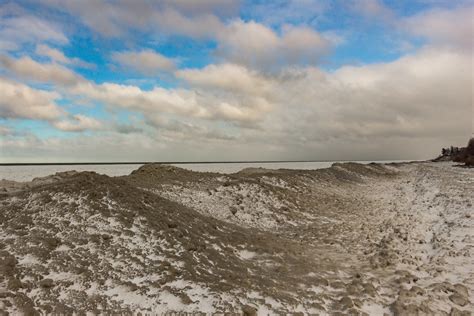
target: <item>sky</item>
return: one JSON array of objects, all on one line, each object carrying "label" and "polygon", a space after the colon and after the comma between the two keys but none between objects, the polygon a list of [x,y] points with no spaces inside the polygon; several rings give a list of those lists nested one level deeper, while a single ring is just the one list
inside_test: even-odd
[{"label": "sky", "polygon": [[119,0],[115,1],[71,0],[0,1],[0,162],[179,161],[300,160],[387,160],[432,158],[449,145],[464,146],[473,131],[473,9],[474,1],[430,0],[234,0]]}]

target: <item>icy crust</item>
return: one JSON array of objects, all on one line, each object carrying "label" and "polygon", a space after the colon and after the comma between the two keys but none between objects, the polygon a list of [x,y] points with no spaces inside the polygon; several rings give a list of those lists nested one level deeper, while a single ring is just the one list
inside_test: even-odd
[{"label": "icy crust", "polygon": [[[196,210],[202,214],[246,227],[267,230],[271,230],[302,225],[315,218],[315,209],[322,209],[320,202],[340,201],[334,194],[343,196],[346,192],[337,189],[341,185],[360,183],[371,177],[392,175],[397,171],[375,164],[362,165],[354,163],[337,164],[331,168],[313,171],[307,170],[303,171],[286,169],[274,170],[259,168],[248,168],[231,175],[223,175],[208,173],[198,173],[169,166],[155,165],[146,165],[131,174],[130,181],[138,187]],[[318,204],[313,203],[316,198]]]},{"label": "icy crust", "polygon": [[154,193],[187,206],[195,209],[201,213],[210,216],[226,221],[236,223],[248,227],[254,227],[264,229],[271,229],[276,227],[280,223],[288,219],[279,213],[283,212],[294,206],[280,198],[277,195],[270,191],[265,192],[262,187],[256,184],[242,183],[240,184],[225,186],[219,186],[214,189],[202,190],[184,187],[177,185],[164,185],[159,189],[152,190]]},{"label": "icy crust", "polygon": [[[265,301],[278,302],[282,310],[304,309],[311,310],[318,300],[300,286],[311,269],[299,261],[307,260],[300,245],[292,241],[251,231],[204,216],[183,206],[130,186],[125,181],[92,174],[79,174],[60,183],[43,186],[4,198],[1,203],[2,224],[1,245],[1,260],[6,268],[2,273],[2,307],[11,312],[30,312],[34,309],[47,313],[95,312],[122,312],[143,311],[147,312],[186,311],[212,312],[221,311],[240,312],[245,305],[271,310],[272,306]],[[303,304],[298,300],[308,298]]]},{"label": "icy crust", "polygon": [[194,172],[168,166],[145,165],[126,177],[112,178],[89,172],[68,174],[20,185],[0,196],[0,312],[19,313],[156,314],[179,312],[266,314],[303,312],[324,315],[341,314],[397,315],[422,314],[468,315],[472,308],[474,284],[472,190],[474,186],[473,170],[457,168],[448,163],[378,164],[361,165],[348,163],[317,171],[279,170],[246,170],[230,175]]},{"label": "icy crust", "polygon": [[385,215],[380,225],[381,234],[377,235],[378,241],[371,253],[365,253],[371,257],[370,262],[380,281],[381,298],[378,306],[390,305],[392,313],[400,315],[423,314],[452,315],[472,315],[474,299],[474,207],[474,170],[454,166],[448,162],[435,164],[422,164],[415,166],[402,166],[406,176],[400,181],[389,183],[373,193],[380,201]]}]

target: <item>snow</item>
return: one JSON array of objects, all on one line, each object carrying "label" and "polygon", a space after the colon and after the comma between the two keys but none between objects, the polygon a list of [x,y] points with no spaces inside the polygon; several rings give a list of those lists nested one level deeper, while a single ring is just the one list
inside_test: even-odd
[{"label": "snow", "polygon": [[238,254],[240,258],[241,258],[245,260],[249,260],[254,258],[257,254],[257,253],[251,251],[245,250],[240,250]]},{"label": "snow", "polygon": [[120,285],[114,285],[105,290],[104,294],[112,298],[113,300],[118,301],[135,309],[145,309],[152,308],[155,303],[154,299],[151,299],[144,295],[139,294],[134,291],[132,291],[129,287]]},{"label": "snow", "polygon": [[[52,194],[51,198],[59,205],[68,204],[68,212],[48,204],[38,204],[38,195],[25,193],[25,201],[7,197],[4,205],[18,203],[18,210],[27,213],[32,211],[34,224],[45,223],[43,229],[54,230],[53,236],[64,242],[47,253],[57,257],[42,261],[30,252],[26,254],[14,243],[21,235],[0,230],[0,241],[9,245],[4,248],[14,253],[23,276],[36,269],[39,273],[35,277],[49,278],[55,281],[53,289],[34,288],[26,294],[37,302],[44,302],[49,290],[52,296],[67,301],[79,290],[84,296],[105,295],[104,300],[113,300],[135,311],[162,313],[173,311],[215,313],[223,310],[223,306],[239,311],[243,304],[255,306],[260,314],[274,314],[277,310],[285,311],[326,314],[310,305],[316,302],[330,312],[334,303],[344,296],[350,282],[355,281],[373,286],[376,294],[370,297],[362,293],[348,295],[352,299],[360,299],[363,304],[353,307],[370,315],[390,314],[389,306],[395,302],[419,305],[428,300],[436,312],[450,312],[453,307],[466,311],[472,306],[460,307],[451,302],[448,294],[433,290],[436,285],[446,286],[451,294],[455,285],[463,284],[469,291],[469,301],[474,302],[474,264],[471,253],[474,233],[473,195],[474,179],[472,170],[455,169],[449,164],[441,164],[407,165],[396,168],[403,173],[395,178],[373,180],[364,175],[365,181],[346,187],[334,187],[333,195],[327,196],[328,204],[342,208],[344,196],[364,196],[360,207],[369,206],[372,217],[359,218],[365,210],[356,208],[352,218],[347,213],[351,208],[336,209],[345,216],[338,217],[330,212],[320,214],[319,205],[315,205],[313,215],[285,221],[296,226],[294,239],[298,241],[300,223],[320,225],[311,227],[317,233],[325,232],[320,227],[328,227],[329,232],[343,227],[328,246],[322,246],[317,253],[306,253],[298,259],[314,266],[313,272],[303,271],[295,281],[296,287],[286,293],[295,304],[291,305],[276,295],[286,291],[278,284],[273,293],[257,286],[222,293],[201,279],[203,262],[208,262],[204,271],[223,269],[218,258],[205,258],[198,252],[187,252],[178,238],[170,240],[150,235],[150,227],[143,216],[135,216],[129,229],[133,234],[123,234],[124,226],[117,218],[104,216],[80,193]],[[273,176],[262,176],[259,181],[226,185],[229,179],[221,175],[217,189],[210,194],[200,188],[170,185],[157,189],[155,193],[194,208],[203,214],[245,227],[244,233],[249,234],[260,228],[259,233],[276,230],[275,214],[280,207],[288,207],[296,214],[297,206],[281,198],[276,192],[294,189],[292,179],[285,181]],[[214,235],[201,234],[207,247],[226,254],[250,271],[257,271],[256,266],[279,272],[278,268],[293,268],[280,260],[284,251],[279,249],[266,252],[266,247],[220,240]],[[81,258],[91,260],[86,271],[76,274],[59,264],[65,258],[80,253],[88,254]],[[107,234],[113,237],[105,242],[83,244],[72,247],[67,239],[71,230],[78,236],[98,234]],[[360,258],[345,256],[346,248],[343,242],[348,236],[360,236],[368,240],[366,244],[358,244]],[[381,249],[389,254],[390,266],[374,267],[369,271],[359,271],[367,268],[369,257],[379,258],[376,252]],[[95,201],[104,208],[121,210],[121,206],[108,195]],[[302,177],[304,183],[296,188],[303,192],[310,192],[311,186],[318,186],[318,182],[309,177]],[[230,212],[236,197],[242,198],[242,207],[235,215]],[[301,240],[308,243],[307,252],[314,251],[322,239],[315,238],[313,246],[312,240]],[[403,273],[417,277],[417,282],[409,280],[396,285]],[[197,266],[193,274],[180,273],[190,266],[186,256]],[[146,270],[166,262],[169,270]],[[34,285],[36,281],[33,277],[23,277],[20,281]],[[328,286],[307,280],[316,278],[327,281]],[[105,275],[106,282],[93,278],[98,275]],[[69,227],[60,226],[65,219],[71,222]],[[361,232],[369,224],[376,229]],[[276,187],[274,191],[262,189],[269,185]],[[400,290],[407,291],[406,298],[399,295]],[[416,287],[422,288],[422,294],[416,294]],[[0,291],[6,288],[7,284],[0,284]],[[348,226],[353,218],[357,225]],[[354,271],[361,272],[355,280]]]},{"label": "snow", "polygon": [[[273,211],[275,208],[292,207],[286,202],[281,200],[271,192],[264,192],[262,187],[256,184],[241,183],[236,186],[221,186],[215,189],[212,195],[207,191],[174,185],[163,186],[160,190],[151,190],[157,194],[195,209],[206,215],[209,215],[228,222],[243,224],[247,226],[268,229],[274,228],[278,225],[277,221],[278,215]],[[284,218],[279,219],[284,223]],[[238,206],[237,201],[241,202]]]},{"label": "snow", "polygon": [[18,260],[18,264],[26,266],[37,265],[35,264],[40,264],[40,263],[39,259],[35,256],[31,254],[27,254]]},{"label": "snow", "polygon": [[371,301],[365,301],[361,308],[361,311],[366,313],[369,315],[390,315],[391,313],[388,307],[384,306],[380,304],[369,302]]}]

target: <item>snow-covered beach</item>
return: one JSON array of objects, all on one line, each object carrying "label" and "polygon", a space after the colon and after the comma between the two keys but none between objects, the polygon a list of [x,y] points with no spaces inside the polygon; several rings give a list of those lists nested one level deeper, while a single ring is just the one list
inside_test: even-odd
[{"label": "snow-covered beach", "polygon": [[329,168],[317,170],[302,170],[250,168],[231,174],[203,173],[162,165],[145,165],[125,176],[115,178],[88,172],[59,174],[25,183],[3,181],[0,202],[0,308],[13,314],[21,312],[66,313],[152,313],[183,312],[266,314],[297,312],[329,314],[410,315],[414,314],[471,315],[474,299],[474,219],[473,208],[474,170],[456,166],[451,162],[418,162],[410,163],[374,164],[338,163]]}]

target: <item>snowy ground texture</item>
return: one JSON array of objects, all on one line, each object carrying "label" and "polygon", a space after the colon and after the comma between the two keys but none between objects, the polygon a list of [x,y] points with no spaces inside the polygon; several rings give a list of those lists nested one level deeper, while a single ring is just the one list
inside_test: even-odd
[{"label": "snowy ground texture", "polygon": [[385,164],[334,164],[331,168],[318,170],[289,170],[247,169],[234,174],[200,173],[164,165],[145,165],[128,176],[114,178],[90,172],[62,173],[24,183],[0,181],[0,314],[147,314],[151,315],[178,312],[259,315],[290,313],[376,315],[472,315],[474,298],[474,170],[458,167],[449,162],[419,163]]}]

